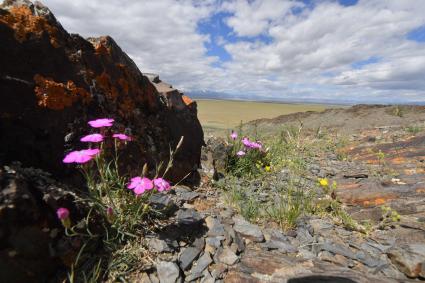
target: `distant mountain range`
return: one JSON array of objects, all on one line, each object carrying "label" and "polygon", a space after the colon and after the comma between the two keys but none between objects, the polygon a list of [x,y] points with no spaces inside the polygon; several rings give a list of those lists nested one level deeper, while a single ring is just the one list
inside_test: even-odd
[{"label": "distant mountain range", "polygon": [[345,99],[327,99],[315,98],[299,99],[299,100],[286,97],[266,97],[258,95],[246,94],[232,94],[219,92],[209,91],[201,90],[203,91],[190,91],[185,93],[193,99],[206,99],[229,100],[236,100],[255,101],[259,102],[292,103],[302,103],[321,104],[344,105],[369,104],[395,104],[418,105],[425,105],[425,101],[415,101],[403,102],[396,99],[393,101],[383,103],[381,100],[360,101],[352,99],[353,100]]}]

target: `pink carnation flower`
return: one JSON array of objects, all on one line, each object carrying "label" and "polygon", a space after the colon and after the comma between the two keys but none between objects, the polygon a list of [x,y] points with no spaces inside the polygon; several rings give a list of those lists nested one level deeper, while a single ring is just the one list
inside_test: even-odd
[{"label": "pink carnation flower", "polygon": [[250,147],[251,143],[248,138],[244,137],[242,140],[243,145],[247,147]]},{"label": "pink carnation flower", "polygon": [[105,127],[109,127],[113,125],[114,119],[106,118],[100,118],[102,119],[98,119],[90,121],[88,123],[91,127],[96,128]]},{"label": "pink carnation flower", "polygon": [[67,154],[63,160],[64,163],[77,163],[82,164],[87,162],[94,158],[94,156],[100,153],[100,149],[85,149],[87,150],[73,151]]},{"label": "pink carnation flower", "polygon": [[256,142],[251,142],[250,147],[251,148],[257,149],[261,149],[262,147],[262,145],[260,143]]},{"label": "pink carnation flower", "polygon": [[120,140],[127,141],[131,141],[131,137],[124,134],[113,134],[112,137]]},{"label": "pink carnation flower", "polygon": [[235,132],[233,130],[230,136],[232,140],[236,140],[238,136],[239,135]]},{"label": "pink carnation flower", "polygon": [[261,149],[262,147],[261,143],[249,141],[249,139],[245,137],[245,138],[242,139],[242,143],[243,143],[245,147],[252,149]]},{"label": "pink carnation flower", "polygon": [[102,142],[104,138],[103,135],[99,134],[90,134],[85,136],[80,139],[81,142]]},{"label": "pink carnation flower", "polygon": [[238,156],[243,156],[247,153],[243,151],[239,151],[235,154]]},{"label": "pink carnation flower", "polygon": [[149,178],[143,177],[145,178],[137,177],[133,177],[130,182],[127,186],[128,189],[132,189],[136,195],[138,195],[143,194],[146,190],[150,190],[153,189],[153,182]]},{"label": "pink carnation flower", "polygon": [[64,220],[68,218],[70,213],[68,209],[66,208],[60,207],[62,208],[57,209],[56,214],[57,212],[57,216],[59,220]]},{"label": "pink carnation flower", "polygon": [[171,186],[170,185],[167,181],[162,178],[157,178],[153,180],[154,184],[158,191],[162,192],[163,191],[169,190]]}]

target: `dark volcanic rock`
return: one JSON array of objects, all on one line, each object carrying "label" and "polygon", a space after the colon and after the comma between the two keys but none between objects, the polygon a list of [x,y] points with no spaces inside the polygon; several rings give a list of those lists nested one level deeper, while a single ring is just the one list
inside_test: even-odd
[{"label": "dark volcanic rock", "polygon": [[63,236],[63,228],[56,216],[56,211],[60,206],[70,209],[70,216],[74,225],[79,220],[89,211],[84,209],[82,201],[64,185],[56,182],[46,173],[40,170],[31,168],[23,168],[17,165],[0,167],[0,277],[2,282],[45,282],[60,267],[72,261],[78,252],[79,246],[71,247],[72,238]]},{"label": "dark volcanic rock", "polygon": [[73,175],[71,170],[61,164],[65,149],[78,149],[80,137],[89,132],[87,121],[94,118],[107,117],[116,119],[113,131],[126,132],[134,136],[134,141],[126,147],[121,159],[123,170],[139,173],[142,166],[147,162],[152,170],[161,161],[167,162],[169,158],[169,146],[175,148],[181,137],[185,137],[183,143],[174,159],[174,165],[166,177],[173,181],[179,181],[189,173],[195,172],[199,165],[203,134],[197,115],[195,102],[181,96],[173,96],[173,100],[181,99],[178,108],[168,107],[167,98],[160,95],[150,80],[140,72],[135,64],[110,37],[90,38],[86,40],[77,35],[68,33],[57,21],[49,9],[38,2],[34,4],[26,0],[6,0],[0,7],[0,159],[0,163],[7,163],[14,160],[19,160],[26,166],[35,166],[61,177]]}]

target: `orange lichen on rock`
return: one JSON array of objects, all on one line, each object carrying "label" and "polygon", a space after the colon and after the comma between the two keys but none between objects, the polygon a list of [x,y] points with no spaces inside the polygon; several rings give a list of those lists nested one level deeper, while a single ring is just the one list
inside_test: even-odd
[{"label": "orange lichen on rock", "polygon": [[103,44],[99,43],[94,46],[95,48],[95,53],[98,55],[109,55],[109,51]]},{"label": "orange lichen on rock", "polygon": [[386,197],[382,197],[372,198],[368,200],[359,201],[356,203],[361,204],[364,206],[377,206],[382,205],[389,201],[389,200],[393,200],[395,197],[388,196]]},{"label": "orange lichen on rock", "polygon": [[187,105],[191,105],[189,104],[193,103],[193,100],[189,97],[185,95],[182,95],[182,99],[186,106]]},{"label": "orange lichen on rock", "polygon": [[35,85],[36,83],[35,92],[39,106],[47,108],[54,110],[61,110],[65,108],[74,105],[72,104],[81,99],[83,103],[88,103],[92,97],[90,95],[85,89],[77,87],[73,81],[69,81],[65,84],[56,82],[50,78],[46,78],[38,74],[34,76]]},{"label": "orange lichen on rock", "polygon": [[125,95],[126,93],[126,96],[129,92],[129,85],[128,81],[123,78],[120,78],[118,81],[118,83]]},{"label": "orange lichen on rock", "polygon": [[387,202],[386,201],[384,198],[376,198],[378,199],[370,200],[363,201],[363,205],[365,206],[369,206],[373,205],[378,206],[383,204]]},{"label": "orange lichen on rock", "polygon": [[12,7],[9,12],[0,16],[0,22],[5,24],[13,29],[15,33],[15,37],[19,42],[23,42],[27,40],[31,34],[33,34],[38,37],[42,36],[44,32],[47,32],[50,38],[50,43],[56,48],[60,46],[58,38],[58,29],[50,24],[45,18],[38,16],[34,16],[30,8],[26,6],[20,6],[18,7]]},{"label": "orange lichen on rock", "polygon": [[98,85],[103,91],[107,97],[108,98],[114,100],[118,97],[119,93],[117,89],[114,85],[111,80],[111,77],[105,72],[102,73],[102,74],[96,77],[96,82],[97,80]]}]

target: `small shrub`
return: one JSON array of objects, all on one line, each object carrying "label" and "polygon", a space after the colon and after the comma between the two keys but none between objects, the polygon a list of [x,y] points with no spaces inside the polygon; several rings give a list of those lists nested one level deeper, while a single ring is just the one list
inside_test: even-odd
[{"label": "small shrub", "polygon": [[401,218],[400,214],[395,210],[388,206],[382,206],[381,208],[382,212],[382,216],[379,225],[378,223],[378,227],[381,229],[384,229],[389,226],[390,226],[395,222],[399,222]]},{"label": "small shrub", "polygon": [[281,194],[278,200],[270,204],[270,206],[266,208],[266,212],[269,218],[276,222],[285,230],[291,229],[295,227],[297,219],[301,216],[309,213],[312,204],[313,198],[313,192],[309,190],[302,189],[301,186],[294,186],[293,184],[289,184],[284,193]]},{"label": "small shrub", "polygon": [[234,176],[241,177],[251,177],[256,176],[266,171],[270,171],[270,165],[268,159],[267,152],[264,148],[263,144],[259,141],[252,141],[247,137],[243,137],[241,140],[236,132],[232,132],[230,136],[229,142],[231,146],[231,149],[227,157],[226,166],[226,171]]}]

